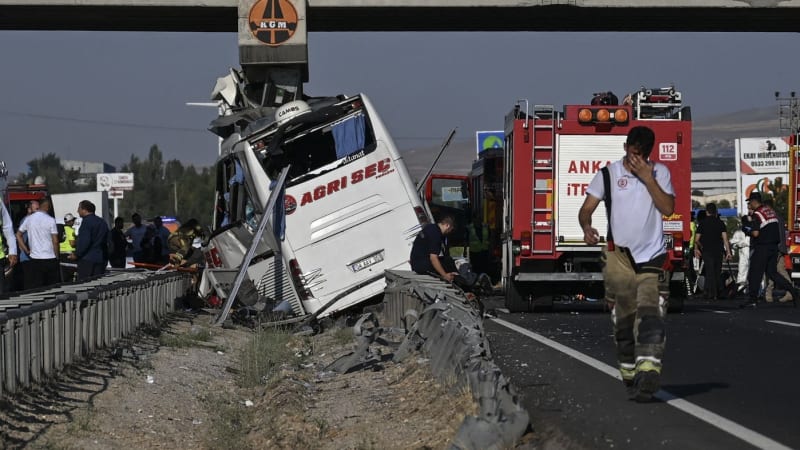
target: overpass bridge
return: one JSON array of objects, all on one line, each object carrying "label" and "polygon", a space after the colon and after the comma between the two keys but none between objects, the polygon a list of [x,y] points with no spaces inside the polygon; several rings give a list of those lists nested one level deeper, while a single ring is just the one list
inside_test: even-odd
[{"label": "overpass bridge", "polygon": [[[800,27],[800,0],[442,0],[306,0],[307,31],[320,32],[363,31],[732,31],[797,32]],[[169,31],[200,32],[237,32],[237,0],[0,0],[0,29],[15,30]]]}]

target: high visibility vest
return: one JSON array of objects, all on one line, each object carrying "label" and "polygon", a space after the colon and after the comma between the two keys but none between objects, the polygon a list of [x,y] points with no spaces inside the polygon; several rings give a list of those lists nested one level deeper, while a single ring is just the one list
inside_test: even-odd
[{"label": "high visibility vest", "polygon": [[64,226],[65,236],[65,241],[60,243],[60,253],[72,253],[75,251],[75,247],[70,244],[70,240],[75,240],[75,232],[74,228],[69,226]]}]

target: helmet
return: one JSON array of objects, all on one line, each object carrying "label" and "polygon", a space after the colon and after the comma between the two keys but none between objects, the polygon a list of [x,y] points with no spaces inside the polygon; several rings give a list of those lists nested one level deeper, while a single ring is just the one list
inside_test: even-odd
[{"label": "helmet", "polygon": [[278,125],[281,125],[291,119],[300,115],[310,112],[311,110],[310,106],[305,102],[301,100],[295,100],[287,103],[278,108],[275,114],[275,119]]}]

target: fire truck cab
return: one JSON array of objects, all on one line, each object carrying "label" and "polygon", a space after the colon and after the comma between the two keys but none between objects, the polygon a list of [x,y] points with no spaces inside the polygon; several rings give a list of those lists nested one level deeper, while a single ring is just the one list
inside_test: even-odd
[{"label": "fire truck cab", "polygon": [[602,299],[604,295],[600,257],[602,245],[606,245],[607,223],[605,206],[602,202],[593,215],[593,225],[601,234],[601,244],[592,246],[583,242],[583,233],[578,222],[578,212],[584,200],[589,182],[601,168],[624,155],[623,144],[631,127],[646,125],[655,131],[656,140],[650,159],[665,164],[670,170],[676,195],[675,213],[663,218],[664,234],[668,255],[669,289],[671,311],[680,310],[686,295],[684,280],[685,261],[683,253],[690,235],[691,183],[691,120],[689,107],[683,106],[680,92],[669,86],[661,89],[642,89],[630,95],[619,105],[614,100],[593,102],[589,105],[566,105],[559,111],[552,105],[529,105],[527,100],[518,101],[505,119],[502,197],[501,272],[506,306],[511,312],[551,308],[557,302],[570,302],[582,299]]}]

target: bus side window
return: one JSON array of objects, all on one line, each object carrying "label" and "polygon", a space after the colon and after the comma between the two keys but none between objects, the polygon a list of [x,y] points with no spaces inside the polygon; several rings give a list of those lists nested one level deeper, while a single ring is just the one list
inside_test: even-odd
[{"label": "bus side window", "polygon": [[335,145],[336,158],[340,159],[364,149],[365,145],[365,116],[358,114],[332,126],[331,131]]}]

